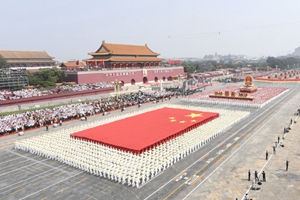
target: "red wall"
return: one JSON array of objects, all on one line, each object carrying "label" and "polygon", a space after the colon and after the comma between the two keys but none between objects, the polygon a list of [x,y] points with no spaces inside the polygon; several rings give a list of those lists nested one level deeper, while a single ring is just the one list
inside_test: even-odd
[{"label": "red wall", "polygon": [[[69,82],[75,82],[80,84],[85,83],[93,83],[105,81],[106,82],[112,82],[116,80],[121,81],[122,81],[126,84],[130,84],[132,79],[134,79],[136,83],[143,82],[144,77],[146,77],[148,81],[148,82],[152,82],[156,79],[154,78],[157,77],[159,81],[160,80],[164,78],[166,79],[171,76],[176,76],[180,74],[182,76],[184,75],[184,71],[183,67],[171,67],[167,68],[158,68],[146,69],[124,70],[115,70],[97,71],[71,72],[67,72],[68,76],[64,81]],[[144,75],[146,76],[143,76],[143,72],[147,72]]]},{"label": "red wall", "polygon": [[78,77],[77,72],[66,72],[68,76],[62,81],[70,82],[74,82],[78,83]]},{"label": "red wall", "polygon": [[87,91],[72,92],[56,94],[52,94],[44,96],[33,97],[29,98],[23,98],[19,99],[11,100],[0,101],[0,107],[10,106],[23,104],[32,103],[43,102],[47,101],[50,102],[56,100],[63,99],[67,99],[71,98],[88,96],[101,94],[105,94],[111,92],[115,91],[114,90],[113,88],[101,88],[103,89],[85,90]]}]

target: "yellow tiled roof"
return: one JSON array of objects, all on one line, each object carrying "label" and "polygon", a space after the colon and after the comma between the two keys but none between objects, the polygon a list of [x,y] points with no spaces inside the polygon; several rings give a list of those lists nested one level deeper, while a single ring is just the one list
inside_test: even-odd
[{"label": "yellow tiled roof", "polygon": [[119,55],[142,55],[157,56],[161,54],[156,53],[149,49],[150,48],[146,45],[133,45],[121,44],[117,44],[105,43],[105,41],[103,41],[102,44],[99,49],[95,52],[90,53],[90,55],[106,55],[110,54]]},{"label": "yellow tiled roof", "polygon": [[59,66],[62,67],[83,67],[86,65],[82,62],[79,62],[79,65],[76,65],[76,61],[74,62],[64,62]]},{"label": "yellow tiled roof", "polygon": [[149,57],[131,57],[133,58],[127,57],[112,57],[108,59],[101,59],[100,58],[98,59],[96,58],[86,59],[86,61],[101,61],[103,60],[105,63],[105,61],[116,62],[160,62],[164,60],[163,58]]},{"label": "yellow tiled roof", "polygon": [[44,51],[16,51],[0,50],[0,54],[3,58],[8,59],[12,58],[27,59],[33,59],[44,58],[50,59],[55,58],[50,56]]},{"label": "yellow tiled roof", "polygon": [[8,58],[7,63],[53,63],[57,61],[53,60],[47,60],[39,59],[41,60],[33,59],[24,59],[18,60],[20,59],[16,60],[9,60]]}]

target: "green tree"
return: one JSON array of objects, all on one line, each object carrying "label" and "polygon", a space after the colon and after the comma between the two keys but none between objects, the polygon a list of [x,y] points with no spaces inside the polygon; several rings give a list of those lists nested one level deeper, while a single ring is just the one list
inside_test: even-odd
[{"label": "green tree", "polygon": [[28,72],[29,84],[32,85],[44,87],[55,86],[56,82],[60,79],[67,77],[65,71],[60,70],[56,68],[48,68],[44,69],[41,69],[37,72],[33,72],[33,73]]},{"label": "green tree", "polygon": [[9,65],[4,58],[0,55],[0,68],[9,68]]},{"label": "green tree", "polygon": [[184,68],[184,72],[190,73],[194,73],[195,69],[196,71],[196,66],[189,62],[183,62],[182,65]]},{"label": "green tree", "polygon": [[276,66],[280,68],[280,69],[284,69],[293,68],[299,65],[300,61],[299,59],[292,57],[284,58],[280,59],[272,57],[268,57],[266,63],[267,61],[267,64],[273,68],[276,68]]}]

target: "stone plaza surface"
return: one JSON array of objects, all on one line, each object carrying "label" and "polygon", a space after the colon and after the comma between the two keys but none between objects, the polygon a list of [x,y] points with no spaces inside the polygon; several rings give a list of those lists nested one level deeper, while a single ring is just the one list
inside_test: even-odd
[{"label": "stone plaza surface", "polygon": [[[130,187],[86,173],[82,171],[59,162],[12,149],[14,141],[45,133],[45,129],[36,129],[26,133],[22,136],[13,135],[1,138],[0,145],[0,176],[0,199],[82,199],[86,200],[97,199],[208,199],[241,200],[248,191],[250,199],[257,200],[279,199],[290,200],[298,199],[300,191],[299,151],[300,137],[300,122],[293,124],[283,141],[284,147],[279,147],[273,156],[272,149],[279,134],[281,139],[283,135],[283,126],[287,127],[290,123],[290,119],[296,119],[294,112],[299,108],[300,96],[298,84],[285,84],[284,87],[289,87],[289,92],[274,101],[270,104],[261,109],[247,108],[234,108],[251,113],[247,120],[244,120],[231,129],[220,135],[197,151],[191,154],[167,169],[159,176],[139,189]],[[247,173],[250,168],[253,178],[255,169],[259,172],[265,170],[267,182],[263,182],[259,190],[250,190],[251,182],[247,180]],[[186,177],[193,177],[194,172],[198,172],[202,168],[201,175],[190,185],[184,183]],[[50,131],[65,129],[85,122],[71,121],[56,129],[50,128]],[[223,106],[199,104],[194,103],[189,105],[205,106],[221,109],[234,109],[230,106]],[[101,115],[88,118],[88,122],[97,121],[104,119]],[[264,87],[280,87],[280,84],[259,84]],[[285,164],[287,158],[290,162],[289,171],[285,171]],[[219,84],[205,89],[207,90],[219,88],[223,86]],[[229,145],[228,142],[233,143],[228,149],[220,153],[224,146]],[[175,98],[169,102],[176,104],[183,104]],[[265,158],[265,150],[269,150],[269,162]],[[120,112],[111,112],[111,116],[119,116]],[[175,191],[178,186],[183,183],[182,189]],[[131,108],[125,111],[138,110],[138,108]],[[141,107],[154,106],[149,104]],[[177,183],[176,178],[182,177]],[[233,142],[236,138],[236,143]]]},{"label": "stone plaza surface", "polygon": [[[286,133],[283,140],[283,127],[290,127],[290,119],[299,121],[298,116],[294,116],[295,111],[299,108],[300,96],[298,90],[294,98],[287,100],[286,104],[282,105],[278,110],[274,110],[272,115],[262,121],[262,125],[255,127],[251,133],[247,134],[244,143],[235,147],[240,153],[234,152],[226,162],[220,164],[218,170],[206,179],[204,183],[196,189],[189,196],[183,199],[204,199],[208,200],[221,199],[227,200],[232,199],[236,199],[240,200],[245,198],[244,194],[248,193],[249,199],[258,200],[294,200],[299,199],[300,195],[300,156],[299,152],[300,138],[300,122],[292,124],[290,132]],[[266,182],[262,182],[262,185],[256,185],[261,190],[255,190],[251,188],[255,170],[259,173],[259,179],[262,180],[262,171],[266,172]],[[280,142],[285,147],[279,146],[276,150],[276,155],[273,151],[273,147],[280,136]],[[286,160],[290,160],[288,172],[286,170]],[[248,181],[248,170],[251,170],[251,181]],[[268,150],[268,160],[266,160],[266,150]]]}]

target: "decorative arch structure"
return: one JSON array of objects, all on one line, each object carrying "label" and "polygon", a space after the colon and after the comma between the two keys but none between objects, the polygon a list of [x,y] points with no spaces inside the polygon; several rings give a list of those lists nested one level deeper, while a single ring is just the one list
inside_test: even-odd
[{"label": "decorative arch structure", "polygon": [[135,79],[131,79],[131,85],[135,85]]},{"label": "decorative arch structure", "polygon": [[143,79],[143,83],[148,83],[148,81],[147,77],[144,77]]}]

